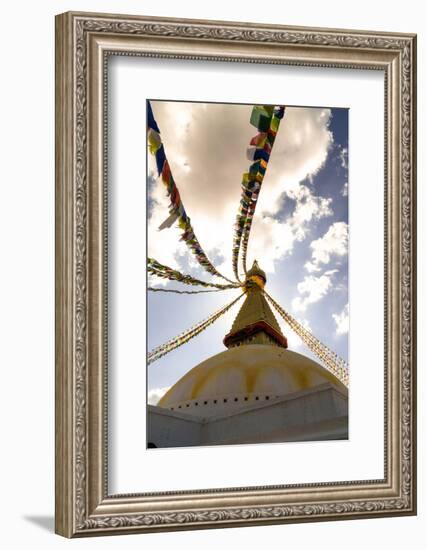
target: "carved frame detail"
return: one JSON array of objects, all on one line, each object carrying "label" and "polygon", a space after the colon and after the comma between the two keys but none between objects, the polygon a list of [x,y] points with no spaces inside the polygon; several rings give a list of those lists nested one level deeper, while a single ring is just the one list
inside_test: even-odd
[{"label": "carved frame detail", "polygon": [[[416,36],[412,35],[248,24],[79,13],[66,13],[56,17],[56,235],[56,346],[56,532],[67,537],[166,530],[386,516],[416,513],[415,334],[416,285],[415,182]],[[108,495],[106,484],[106,454],[105,347],[103,307],[105,297],[104,272],[106,259],[104,195],[106,141],[101,134],[105,120],[106,62],[108,55],[135,55],[252,63],[280,63],[322,67],[368,68],[385,72],[385,164],[388,211],[386,226],[387,271],[388,275],[386,323],[386,420],[385,479],[359,482],[311,484],[297,486],[255,487],[137,495]]]}]

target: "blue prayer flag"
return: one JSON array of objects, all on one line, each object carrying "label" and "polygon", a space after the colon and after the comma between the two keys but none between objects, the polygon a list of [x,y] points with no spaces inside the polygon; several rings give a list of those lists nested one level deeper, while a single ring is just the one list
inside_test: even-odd
[{"label": "blue prayer flag", "polygon": [[158,126],[154,118],[154,117],[151,106],[150,101],[147,100],[147,121],[149,128],[151,128],[157,132],[160,133],[159,127]]},{"label": "blue prayer flag", "polygon": [[256,160],[262,159],[268,162],[270,156],[265,150],[258,148],[259,149],[256,149],[253,159]]},{"label": "blue prayer flag", "polygon": [[157,168],[159,175],[159,177],[162,172],[164,163],[166,159],[166,158],[163,145],[161,145],[161,146],[157,151],[155,155],[156,159]]}]

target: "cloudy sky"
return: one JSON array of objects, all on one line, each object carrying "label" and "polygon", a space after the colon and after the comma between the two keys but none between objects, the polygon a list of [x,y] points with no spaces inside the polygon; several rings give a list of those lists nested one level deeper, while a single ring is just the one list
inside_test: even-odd
[{"label": "cloudy sky", "polygon": [[[248,266],[256,259],[267,274],[267,291],[317,337],[348,361],[348,109],[287,107],[276,139],[259,198],[248,247]],[[216,104],[151,101],[153,112],[160,129],[167,157],[187,212],[199,241],[209,258],[223,275],[233,278],[231,263],[233,227],[240,199],[242,174],[250,167],[245,153],[250,140],[258,132],[249,122],[252,106]],[[148,346],[150,350],[202,320],[234,299],[241,291],[227,290],[217,293],[185,295],[148,292]],[[168,201],[163,184],[157,177],[154,158],[150,155],[148,161],[148,255],[162,263],[203,280],[223,283],[200,268],[185,244],[179,241],[180,230],[175,227],[158,231],[158,227],[168,216]],[[149,401],[155,403],[165,390],[199,362],[225,349],[222,341],[240,307],[238,303],[229,312],[196,338],[147,367]],[[278,319],[291,349],[313,357],[309,351],[282,321]],[[153,277],[149,282],[151,286],[191,289],[193,288]]]}]

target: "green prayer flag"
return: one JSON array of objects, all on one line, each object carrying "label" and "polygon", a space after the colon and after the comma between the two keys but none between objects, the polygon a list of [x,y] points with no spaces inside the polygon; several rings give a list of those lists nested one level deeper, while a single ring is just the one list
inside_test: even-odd
[{"label": "green prayer flag", "polygon": [[270,125],[271,114],[269,114],[268,110],[263,106],[254,106],[250,119],[250,123],[254,126],[260,131],[265,132],[269,129]]}]

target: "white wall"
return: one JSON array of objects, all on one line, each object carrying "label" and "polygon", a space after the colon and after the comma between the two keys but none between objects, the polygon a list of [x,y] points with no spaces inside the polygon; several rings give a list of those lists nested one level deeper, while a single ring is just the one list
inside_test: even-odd
[{"label": "white wall", "polygon": [[[266,2],[217,0],[209,2],[191,0],[144,2],[102,0],[26,2],[15,0],[2,4],[1,47],[1,69],[0,162],[2,194],[0,200],[0,313],[1,415],[0,494],[1,540],[3,548],[62,548],[68,545],[78,548],[138,548],[146,544],[152,548],[194,548],[202,543],[205,548],[241,546],[252,548],[274,545],[291,548],[372,548],[377,544],[389,550],[400,548],[422,548],[421,536],[427,527],[425,512],[426,477],[422,465],[425,460],[425,400],[419,402],[419,516],[407,518],[249,528],[66,541],[53,534],[54,484],[53,376],[54,292],[53,228],[54,204],[54,14],[71,9],[78,10],[199,18],[239,20],[286,24],[419,32],[419,96],[425,95],[424,36],[422,25],[421,1],[413,0],[394,4],[385,0],[375,2],[363,0],[357,2],[301,0],[294,2]],[[425,391],[425,343],[421,336],[425,327],[425,294],[422,286],[419,290],[419,392]],[[425,274],[425,223],[419,215],[419,281]],[[425,109],[420,100],[419,117],[419,152],[425,150]],[[420,157],[419,168],[419,211],[426,207],[426,194],[421,184],[425,179],[424,165]]]}]

